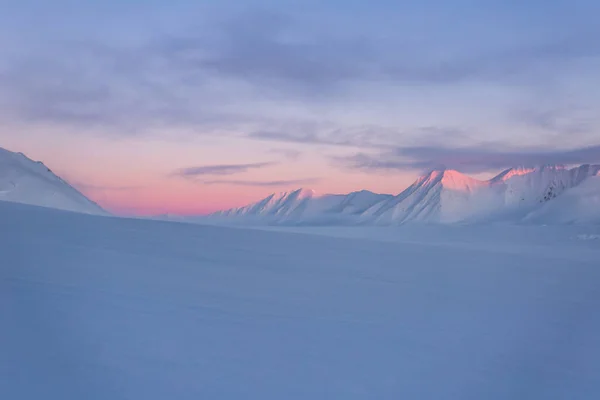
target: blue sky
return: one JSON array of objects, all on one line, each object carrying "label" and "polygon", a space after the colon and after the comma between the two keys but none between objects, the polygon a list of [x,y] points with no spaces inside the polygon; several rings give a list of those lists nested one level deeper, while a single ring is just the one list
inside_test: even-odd
[{"label": "blue sky", "polygon": [[[482,175],[517,164],[600,162],[600,23],[600,3],[593,1],[228,1],[0,1],[0,146],[25,152],[48,163],[113,208],[135,210],[137,202],[160,190],[175,194],[170,198],[156,198],[154,209],[177,209],[180,198],[202,198],[207,210],[219,207],[227,198],[244,199],[307,182],[321,191],[335,192],[366,188],[396,193],[424,170],[440,165]],[[213,171],[209,174],[184,174],[180,171]]]}]

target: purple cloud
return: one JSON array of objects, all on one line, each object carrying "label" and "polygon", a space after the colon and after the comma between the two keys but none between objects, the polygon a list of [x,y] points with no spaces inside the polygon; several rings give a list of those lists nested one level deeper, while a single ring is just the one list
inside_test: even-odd
[{"label": "purple cloud", "polygon": [[203,184],[210,185],[223,185],[246,186],[266,187],[289,186],[301,186],[301,185],[317,183],[321,179],[317,178],[306,178],[308,179],[284,180],[263,181],[241,180],[215,180],[202,182]]},{"label": "purple cloud", "polygon": [[205,165],[203,166],[196,166],[180,169],[174,172],[172,175],[188,178],[192,178],[205,175],[232,175],[245,172],[251,169],[259,169],[275,165],[278,163],[270,162],[262,162],[258,163],[238,164]]},{"label": "purple cloud", "polygon": [[584,164],[600,162],[600,145],[565,150],[533,149],[495,149],[483,147],[463,147],[457,148],[428,146],[399,148],[373,155],[365,153],[360,153],[346,157],[338,157],[334,159],[335,163],[347,167],[369,171],[402,170],[416,170],[433,169],[443,167],[471,173],[484,172],[517,166],[533,166],[549,164]]}]

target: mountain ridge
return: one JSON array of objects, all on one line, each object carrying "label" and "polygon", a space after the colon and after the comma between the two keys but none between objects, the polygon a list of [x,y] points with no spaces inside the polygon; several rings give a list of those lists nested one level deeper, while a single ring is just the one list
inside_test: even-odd
[{"label": "mountain ridge", "polygon": [[[307,195],[300,203],[293,200],[293,194],[306,189],[284,193],[283,198],[278,197],[279,201],[285,200],[286,207],[280,207],[280,203],[272,201],[276,194],[246,206],[214,213],[209,216],[269,223],[308,223],[312,221],[337,219],[341,220],[348,214],[348,223],[384,225],[398,225],[408,223],[458,223],[508,219],[513,221],[534,220],[526,217],[547,202],[551,201],[590,178],[600,175],[600,165],[586,164],[571,168],[561,165],[543,165],[535,167],[520,166],[506,169],[488,180],[479,180],[455,170],[442,168],[432,170],[416,179],[411,185],[397,195],[378,194],[364,190],[340,195]],[[342,205],[360,193],[369,193],[370,200],[365,200],[345,213]],[[571,200],[571,204],[586,204],[581,202]],[[256,213],[258,208],[266,212]]]}]

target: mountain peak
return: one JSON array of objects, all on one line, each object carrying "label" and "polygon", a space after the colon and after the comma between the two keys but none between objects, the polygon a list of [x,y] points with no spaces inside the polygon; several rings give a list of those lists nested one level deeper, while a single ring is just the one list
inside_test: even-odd
[{"label": "mountain peak", "polygon": [[469,190],[475,186],[479,186],[485,183],[470,177],[458,171],[444,168],[440,168],[431,171],[417,180],[414,185],[419,186],[432,186],[439,184],[449,189],[458,190]]},{"label": "mountain peak", "polygon": [[316,196],[316,191],[312,189],[305,188],[301,188],[296,190],[291,193],[297,195],[299,199],[307,198],[311,198],[315,196]]}]

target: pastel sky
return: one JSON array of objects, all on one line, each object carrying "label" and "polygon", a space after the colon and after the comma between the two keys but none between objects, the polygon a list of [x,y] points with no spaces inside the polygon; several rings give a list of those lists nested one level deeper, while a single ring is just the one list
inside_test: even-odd
[{"label": "pastel sky", "polygon": [[341,193],[361,189],[397,194],[422,172],[441,165],[481,177],[510,166],[549,163],[574,164],[600,162],[600,2],[596,0],[476,0],[369,0],[216,0],[0,0],[0,146],[38,159],[109,210],[120,214],[203,213],[251,202],[272,193],[306,186],[323,193]]}]

